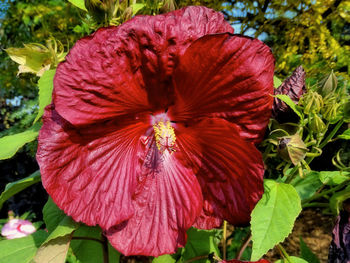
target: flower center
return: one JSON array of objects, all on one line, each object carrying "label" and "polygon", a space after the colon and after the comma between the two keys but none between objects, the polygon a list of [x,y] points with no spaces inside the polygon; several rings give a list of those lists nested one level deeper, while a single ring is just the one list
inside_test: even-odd
[{"label": "flower center", "polygon": [[166,150],[167,150],[171,153],[175,151],[175,144],[176,138],[174,130],[170,123],[170,121],[168,121],[164,123],[163,121],[159,121],[153,125],[154,130],[155,134],[156,145],[159,151],[162,153]]}]

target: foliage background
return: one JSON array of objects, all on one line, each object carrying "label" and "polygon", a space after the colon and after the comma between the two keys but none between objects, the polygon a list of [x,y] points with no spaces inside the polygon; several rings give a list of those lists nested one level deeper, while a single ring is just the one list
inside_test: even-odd
[{"label": "foliage background", "polygon": [[[285,79],[298,65],[303,65],[307,73],[309,85],[321,80],[321,77],[333,69],[340,81],[339,86],[348,87],[350,68],[350,0],[244,0],[240,1],[190,0],[178,0],[174,2],[169,0],[164,2],[173,4],[178,7],[193,5],[203,5],[222,12],[235,29],[235,33],[240,33],[259,38],[270,46],[276,58],[276,73],[281,79]],[[65,51],[72,47],[76,40],[94,31],[99,25],[93,18],[84,11],[77,8],[67,1],[61,0],[31,0],[19,1],[2,0],[0,6],[0,137],[24,131],[31,126],[38,111],[38,77],[28,73],[17,76],[18,65],[11,60],[4,49],[11,47],[23,47],[23,43],[40,43],[44,45],[51,37],[62,44]],[[36,141],[28,144],[17,153],[13,159],[0,161],[0,191],[8,183],[25,177],[38,169],[34,156],[36,149]],[[39,221],[42,217],[41,210],[48,197],[39,183],[9,200],[0,212],[0,218],[7,218],[7,210],[13,210],[19,215],[31,210]],[[343,161],[350,164],[350,157],[349,142],[338,142],[324,148],[327,163],[322,159],[313,163],[312,168],[316,167],[320,170],[331,170],[333,167],[330,159],[337,150],[343,149]],[[143,4],[147,7],[139,10],[138,14],[153,14],[159,6],[160,1],[142,1],[134,1]],[[117,24],[131,17],[123,14],[120,20],[114,22]],[[172,5],[168,5],[165,9],[160,8],[160,12],[167,12]]]}]

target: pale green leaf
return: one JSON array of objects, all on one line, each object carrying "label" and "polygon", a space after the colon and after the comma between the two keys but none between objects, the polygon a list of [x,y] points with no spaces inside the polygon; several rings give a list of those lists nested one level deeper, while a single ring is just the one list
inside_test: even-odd
[{"label": "pale green leaf", "polygon": [[302,201],[303,200],[309,198],[314,195],[319,188],[323,185],[319,178],[319,173],[314,171],[308,172],[304,171],[305,175],[303,179],[299,176],[298,176],[293,179],[291,183],[294,187],[298,193]]},{"label": "pale green leaf", "polygon": [[79,224],[74,221],[69,217],[64,214],[53,202],[51,198],[50,198],[44,207],[43,212],[44,220],[48,229],[50,234],[47,239],[43,243],[39,249],[34,259],[34,262],[41,263],[41,262],[60,263],[64,263],[70,244],[71,239],[74,231],[79,227]]},{"label": "pale green leaf", "polygon": [[348,185],[344,190],[337,192],[334,194],[332,196],[329,200],[329,204],[332,212],[336,215],[338,215],[344,201],[350,198],[350,185]]},{"label": "pale green leaf", "polygon": [[319,177],[322,183],[325,184],[332,186],[340,184],[348,180],[350,180],[350,173],[345,171],[322,171],[320,172],[319,173]]},{"label": "pale green leaf", "polygon": [[38,250],[33,260],[33,262],[38,263],[64,263],[66,262],[66,258],[72,236],[72,233],[67,235],[58,237],[49,241],[44,243]]},{"label": "pale green leaf", "polygon": [[278,89],[277,88],[282,84],[282,82],[278,77],[274,76],[273,78],[273,82],[274,88]]},{"label": "pale green leaf", "polygon": [[134,16],[147,5],[143,3],[135,3],[131,5],[132,9],[132,16]]},{"label": "pale green leaf", "polygon": [[350,138],[350,129],[348,129],[344,131],[343,134],[339,135],[338,138],[341,139],[349,140]]},{"label": "pale green leaf", "polygon": [[11,197],[19,192],[36,183],[41,181],[40,171],[37,171],[27,177],[11,183],[7,184],[4,191],[1,193],[0,198],[0,211],[4,202],[6,201]]},{"label": "pale green leaf", "polygon": [[303,116],[301,112],[297,107],[297,106],[292,100],[289,96],[281,94],[276,95],[274,96],[286,103],[302,120]]},{"label": "pale green leaf", "polygon": [[39,230],[31,235],[21,238],[0,241],[0,263],[27,263],[31,262],[38,248],[47,237],[49,235],[43,230]]},{"label": "pale green leaf", "polygon": [[79,8],[85,11],[87,11],[87,9],[86,9],[84,0],[68,0],[70,3]]},{"label": "pale green leaf", "polygon": [[38,135],[39,130],[41,125],[37,124],[36,124],[28,130],[17,134],[5,136],[1,138],[0,139],[0,160],[8,159],[14,156],[17,151],[27,143],[31,142],[31,141],[35,140]]},{"label": "pale green leaf", "polygon": [[175,263],[177,260],[170,255],[163,255],[158,257],[157,257],[153,259],[152,263]]},{"label": "pale green leaf", "polygon": [[56,239],[56,238],[65,236],[70,234],[74,231],[79,227],[79,224],[72,219],[72,218],[65,215],[58,225],[57,226],[51,233],[44,243],[45,244],[52,240]]},{"label": "pale green leaf", "polygon": [[[291,261],[290,263],[308,263],[308,262],[301,258],[293,256],[291,256],[289,257]],[[289,263],[289,261],[287,260],[282,260],[284,259],[275,261],[275,263]]]},{"label": "pale green leaf", "polygon": [[49,70],[44,72],[44,73],[41,77],[38,82],[39,92],[39,110],[37,115],[34,121],[34,123],[42,116],[44,112],[44,108],[51,103],[52,97],[53,85],[53,81],[56,70],[55,69],[53,70]]},{"label": "pale green leaf", "polygon": [[283,241],[291,232],[295,221],[301,210],[301,200],[295,188],[291,184],[278,183],[272,180],[266,180],[264,183],[264,187],[265,191],[261,200],[258,202],[251,215],[251,225],[253,246],[251,260],[254,261],[258,260],[266,253],[277,244]]}]

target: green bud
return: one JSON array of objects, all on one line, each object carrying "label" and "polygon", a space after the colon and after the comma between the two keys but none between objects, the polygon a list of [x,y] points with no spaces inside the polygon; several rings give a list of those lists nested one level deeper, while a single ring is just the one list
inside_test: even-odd
[{"label": "green bud", "polygon": [[296,165],[305,158],[306,154],[308,150],[306,146],[298,134],[295,134],[291,136],[280,137],[278,142],[277,151],[278,155],[284,160],[290,162],[291,162],[295,165]]},{"label": "green bud", "polygon": [[311,131],[317,134],[324,134],[326,131],[326,126],[320,117],[316,114],[311,114],[310,117],[309,127]]},{"label": "green bud", "polygon": [[333,71],[324,79],[320,89],[320,94],[325,97],[326,96],[331,93],[332,93],[337,89],[337,85],[338,81],[336,76]]},{"label": "green bud", "polygon": [[313,113],[317,113],[320,111],[324,104],[323,101],[322,96],[315,91],[309,90],[308,92],[304,94],[301,100],[301,104],[304,105],[304,113],[307,114]]},{"label": "green bud", "polygon": [[344,121],[346,122],[350,122],[350,101],[346,102],[343,105],[343,113]]},{"label": "green bud", "polygon": [[[339,118],[339,113],[340,105],[339,103],[335,103],[333,104],[327,104],[321,111],[323,118],[331,123],[332,123],[336,122]],[[340,117],[341,119],[341,116]]]},{"label": "green bud", "polygon": [[163,1],[164,3],[161,9],[160,9],[162,13],[165,13],[170,12],[176,10],[176,4],[174,0],[165,0]]},{"label": "green bud", "polygon": [[42,76],[45,71],[55,66],[64,58],[63,49],[63,45],[61,54],[57,54],[57,42],[53,39],[47,40],[47,46],[40,44],[36,43],[24,44],[24,48],[9,48],[5,50],[8,54],[12,60],[19,64],[19,70],[17,75],[24,73],[33,73],[38,76]]}]

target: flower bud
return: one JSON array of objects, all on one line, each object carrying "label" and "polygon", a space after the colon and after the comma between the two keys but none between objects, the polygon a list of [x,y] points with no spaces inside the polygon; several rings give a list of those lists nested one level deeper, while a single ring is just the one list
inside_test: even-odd
[{"label": "flower bud", "polygon": [[160,9],[162,13],[170,12],[176,10],[176,4],[174,0],[164,0],[163,3],[164,1],[162,8]]},{"label": "flower bud", "polygon": [[324,80],[322,85],[319,91],[320,91],[320,94],[325,97],[326,96],[331,93],[332,93],[337,89],[337,85],[338,81],[336,76],[335,75],[333,71],[324,79]]},{"label": "flower bud", "polygon": [[[286,79],[278,88],[273,91],[275,95],[281,94],[286,95],[290,97],[294,103],[298,104],[300,97],[306,92],[305,83],[305,78],[306,74],[302,66],[298,66],[294,71],[291,76]],[[291,118],[293,115],[292,111],[286,103],[279,99],[275,97],[272,111],[272,115],[278,122],[282,123],[286,121],[290,122]]]},{"label": "flower bud", "polygon": [[9,222],[4,225],[1,231],[1,235],[6,237],[7,239],[11,239],[24,237],[29,235],[35,232],[37,230],[36,229],[30,221],[18,219],[10,219]]},{"label": "flower bud", "polygon": [[350,101],[346,102],[342,104],[343,110],[342,109],[343,113],[344,121],[346,122],[350,122]]},{"label": "flower bud", "polygon": [[326,126],[320,117],[316,114],[312,114],[311,116],[310,114],[310,119],[309,126],[312,132],[313,132],[317,134],[322,133],[322,134],[326,132]]},{"label": "flower bud", "polygon": [[338,119],[338,110],[340,106],[340,104],[335,102],[336,103],[331,104],[327,104],[326,106],[322,108],[321,113],[322,113],[322,117],[326,120],[332,123]]},{"label": "flower bud", "polygon": [[278,143],[277,150],[279,156],[286,161],[291,162],[295,165],[296,165],[302,160],[305,158],[306,153],[308,150],[306,146],[298,134],[295,134],[291,136],[286,136],[279,139]]},{"label": "flower bud", "polygon": [[320,111],[324,104],[323,101],[322,96],[316,92],[314,91],[310,90],[303,96],[302,101],[303,106],[304,104],[304,113],[307,114],[313,113],[317,113]]}]

